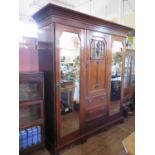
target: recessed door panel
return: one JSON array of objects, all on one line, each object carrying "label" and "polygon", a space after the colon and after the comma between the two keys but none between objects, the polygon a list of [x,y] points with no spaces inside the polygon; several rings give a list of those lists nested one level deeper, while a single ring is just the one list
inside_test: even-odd
[{"label": "recessed door panel", "polygon": [[106,84],[105,86],[106,80],[106,61],[107,43],[105,35],[102,33],[97,32],[87,31],[87,61],[86,59],[87,67],[87,72],[86,77],[87,81],[87,95],[91,95],[100,93],[104,93],[106,90]]},{"label": "recessed door panel", "polygon": [[88,65],[87,72],[88,80],[87,78],[88,89],[88,93],[89,95],[92,91],[92,94],[94,90],[95,92],[96,86],[96,79],[97,75],[96,70],[96,62],[90,62],[89,60]]},{"label": "recessed door panel", "polygon": [[[99,61],[98,64],[98,87],[99,89],[103,89],[105,92],[105,88],[106,76],[105,62],[103,61]],[[104,72],[105,74],[103,74]]]},{"label": "recessed door panel", "polygon": [[105,87],[105,63],[103,59],[103,61],[99,60],[101,61],[93,60],[88,60],[87,78],[88,78],[87,82],[88,88],[88,95],[90,95],[94,93],[98,93],[102,91],[104,91]]}]

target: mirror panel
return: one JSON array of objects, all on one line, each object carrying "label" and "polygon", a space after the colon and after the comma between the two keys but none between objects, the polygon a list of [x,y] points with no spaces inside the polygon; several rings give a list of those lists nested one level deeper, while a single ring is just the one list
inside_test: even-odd
[{"label": "mirror panel", "polygon": [[110,115],[112,115],[120,112],[120,107],[121,91],[121,84],[122,78],[121,80],[122,70],[122,54],[123,46],[122,42],[118,41],[113,41],[112,48],[112,60],[111,77],[111,83],[110,100]]},{"label": "mirror panel", "polygon": [[61,34],[60,41],[60,47],[59,45],[60,51],[60,109],[61,114],[60,121],[60,136],[63,137],[72,133],[78,130],[79,130],[79,119],[80,99],[80,40],[78,34],[68,32],[64,32]]}]

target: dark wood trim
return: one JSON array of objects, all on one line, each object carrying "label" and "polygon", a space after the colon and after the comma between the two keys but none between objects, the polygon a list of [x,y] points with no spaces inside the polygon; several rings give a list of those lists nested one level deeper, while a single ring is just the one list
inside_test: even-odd
[{"label": "dark wood trim", "polygon": [[44,101],[42,100],[33,100],[35,101],[30,101],[22,102],[24,101],[20,102],[19,106],[21,107],[19,108],[26,107],[32,105],[40,104]]},{"label": "dark wood trim", "polygon": [[37,150],[42,149],[44,148],[44,144],[38,144],[40,145],[35,145],[28,149],[20,151],[19,154],[20,155],[27,155]]},{"label": "dark wood trim", "polygon": [[30,123],[28,123],[25,125],[20,126],[20,130],[32,127],[32,126],[43,125],[44,124],[44,120],[43,119],[39,119],[35,121],[33,121]]}]

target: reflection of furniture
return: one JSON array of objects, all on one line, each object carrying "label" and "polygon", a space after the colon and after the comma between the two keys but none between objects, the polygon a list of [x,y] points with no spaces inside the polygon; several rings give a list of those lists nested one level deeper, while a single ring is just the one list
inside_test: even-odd
[{"label": "reflection of furniture", "polygon": [[66,80],[62,82],[61,85],[60,92],[61,90],[61,108],[62,108],[61,110],[64,114],[64,112],[68,112],[73,110],[73,101],[74,89],[74,85],[73,81],[68,81]]},{"label": "reflection of furniture", "polygon": [[133,49],[127,49],[126,54],[125,60],[124,71],[124,92],[123,101],[126,106],[129,106],[132,111],[134,110],[135,98],[135,70],[134,72],[135,68],[135,50]]},{"label": "reflection of furniture", "polygon": [[[43,147],[44,145],[44,98],[44,78],[43,73],[40,72],[36,73],[25,72],[21,73],[20,74],[19,79],[20,77],[19,92],[19,102],[20,100],[19,107],[19,123],[20,137],[23,137],[22,132],[26,134],[24,139],[21,138],[20,141],[20,154],[27,154],[27,153],[32,151]],[[34,130],[37,126],[38,127],[40,128],[36,129],[36,134],[38,138],[35,138],[35,143],[32,142],[34,142],[33,138],[33,134],[34,133],[30,130],[34,128]],[[29,131],[31,131],[32,132],[31,139],[29,139],[28,132]]]},{"label": "reflection of furniture", "polygon": [[124,147],[125,151],[127,155],[135,155],[135,133],[134,132],[131,134],[126,138],[122,141],[122,143]]},{"label": "reflection of furniture", "polygon": [[[121,43],[121,65],[124,65],[124,57],[125,49],[124,44],[126,35],[128,31],[133,30],[130,28],[116,24],[71,10],[50,4],[39,11],[33,16],[40,28],[39,30],[42,37],[47,38],[48,34],[51,34],[47,41],[47,43],[52,45],[41,48],[39,43],[39,70],[45,72],[45,98],[47,106],[46,111],[47,118],[46,119],[46,139],[48,148],[53,149],[56,153],[68,145],[85,139],[89,136],[96,132],[114,124],[123,121],[122,114],[120,110],[113,115],[109,116],[109,112],[111,108],[109,105],[110,96],[110,92],[112,57],[112,45],[115,40]],[[79,44],[80,55],[79,59],[80,63],[80,75],[79,79],[80,93],[79,109],[78,114],[78,120],[74,123],[79,122],[77,130],[64,136],[61,135],[62,119],[64,117],[68,114],[61,116],[61,91],[60,82],[61,76],[60,72],[61,62],[61,51],[60,40],[64,33],[68,38],[67,33],[77,35],[79,39]],[[122,96],[121,97],[118,105],[121,110]],[[65,43],[66,47],[69,43]],[[123,70],[121,74],[123,78]]]},{"label": "reflection of furniture", "polygon": [[112,78],[111,81],[111,101],[115,101],[120,100],[120,93],[121,85],[120,87],[121,83],[121,80],[116,78]]}]

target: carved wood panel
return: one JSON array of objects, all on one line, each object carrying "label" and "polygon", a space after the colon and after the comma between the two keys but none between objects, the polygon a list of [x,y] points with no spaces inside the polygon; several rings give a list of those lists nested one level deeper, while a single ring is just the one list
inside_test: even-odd
[{"label": "carved wood panel", "polygon": [[106,90],[105,91],[106,84],[105,86],[106,80],[106,55],[107,47],[106,49],[107,43],[106,39],[103,33],[88,31],[87,32],[87,58],[86,62],[87,68],[86,78],[87,86],[87,95],[100,94],[105,92]]},{"label": "carved wood panel", "polygon": [[94,127],[95,123],[96,124],[100,125],[107,121],[107,112],[106,97],[105,95],[97,95],[99,96],[88,97],[87,100],[87,104],[85,114],[85,122],[86,128],[89,128]]},{"label": "carved wood panel", "polygon": [[104,59],[103,61],[92,60],[88,60],[87,75],[87,94],[90,95],[103,92],[105,89],[105,63]]}]

